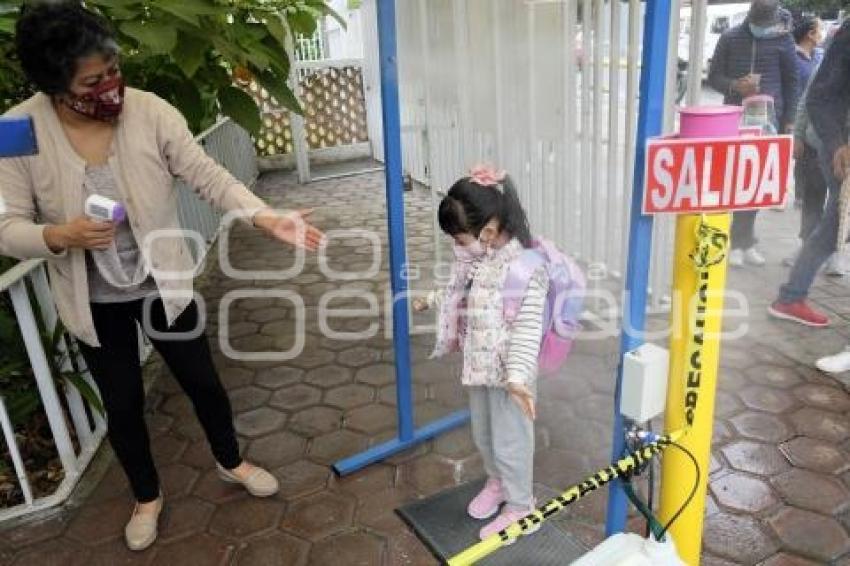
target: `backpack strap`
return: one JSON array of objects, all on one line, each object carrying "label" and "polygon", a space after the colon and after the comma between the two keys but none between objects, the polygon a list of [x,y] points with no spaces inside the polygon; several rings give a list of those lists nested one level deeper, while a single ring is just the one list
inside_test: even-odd
[{"label": "backpack strap", "polygon": [[509,265],[503,287],[504,316],[507,323],[512,324],[518,314],[531,278],[538,269],[546,264],[547,258],[538,249],[526,249]]}]

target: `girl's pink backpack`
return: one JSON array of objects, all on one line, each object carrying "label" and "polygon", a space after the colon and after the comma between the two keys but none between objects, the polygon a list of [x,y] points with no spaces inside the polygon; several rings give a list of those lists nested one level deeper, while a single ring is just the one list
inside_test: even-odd
[{"label": "girl's pink backpack", "polygon": [[580,318],[586,286],[586,281],[583,273],[574,260],[559,250],[551,241],[540,238],[533,241],[532,247],[524,250],[521,255],[510,264],[503,288],[505,321],[511,325],[518,314],[532,276],[541,266],[545,266],[549,280],[549,284],[544,319],[544,329],[538,363],[540,374],[551,373],[559,369],[569,356],[576,333],[580,330]]}]

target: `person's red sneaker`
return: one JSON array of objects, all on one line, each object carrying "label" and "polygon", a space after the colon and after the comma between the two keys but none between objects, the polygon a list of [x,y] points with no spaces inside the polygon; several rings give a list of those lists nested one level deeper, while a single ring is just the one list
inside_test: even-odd
[{"label": "person's red sneaker", "polygon": [[792,303],[785,303],[775,302],[768,307],[769,314],[776,318],[792,321],[801,324],[812,327],[825,327],[829,325],[829,318],[825,315],[811,308],[803,299]]}]

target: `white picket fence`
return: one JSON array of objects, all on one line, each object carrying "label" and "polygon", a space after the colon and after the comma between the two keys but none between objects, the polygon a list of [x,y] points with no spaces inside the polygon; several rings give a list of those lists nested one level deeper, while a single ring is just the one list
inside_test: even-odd
[{"label": "white picket fence", "polygon": [[[62,481],[52,494],[36,498],[28,476],[36,470],[27,470],[4,401],[0,395],[0,426],[24,500],[23,504],[0,510],[0,522],[56,506],[68,498],[106,434],[106,423],[70,383],[64,383],[58,392],[55,379],[61,377],[52,375],[46,352],[39,333],[38,316],[50,334],[57,324],[58,316],[49,287],[43,260],[28,260],[20,263],[0,276],[0,293],[9,292],[54,443],[64,474]],[[258,174],[252,140],[245,130],[228,120],[223,120],[196,138],[212,157],[248,186],[252,186]],[[193,253],[205,254],[216,237],[220,226],[220,215],[194,193],[178,182],[180,215],[184,229],[200,234],[199,241],[207,243],[202,250],[193,244]],[[90,386],[97,391],[81,357],[76,360]],[[151,347],[140,337],[140,349],[144,360],[149,353]],[[70,356],[64,356],[65,361],[59,372],[72,370]],[[60,352],[67,352],[70,345],[66,336],[59,344]],[[38,312],[33,310],[27,286],[32,288]],[[76,446],[72,439],[72,434],[77,439]]]}]

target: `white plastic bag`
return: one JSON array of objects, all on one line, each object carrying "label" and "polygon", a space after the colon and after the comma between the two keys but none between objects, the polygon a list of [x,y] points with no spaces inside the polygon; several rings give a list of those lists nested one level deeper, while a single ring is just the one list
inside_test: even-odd
[{"label": "white plastic bag", "polygon": [[584,556],[573,562],[573,566],[686,566],[685,562],[680,559],[671,536],[667,533],[665,542],[658,542],[652,539],[646,539],[634,533],[620,533],[609,538]]}]

